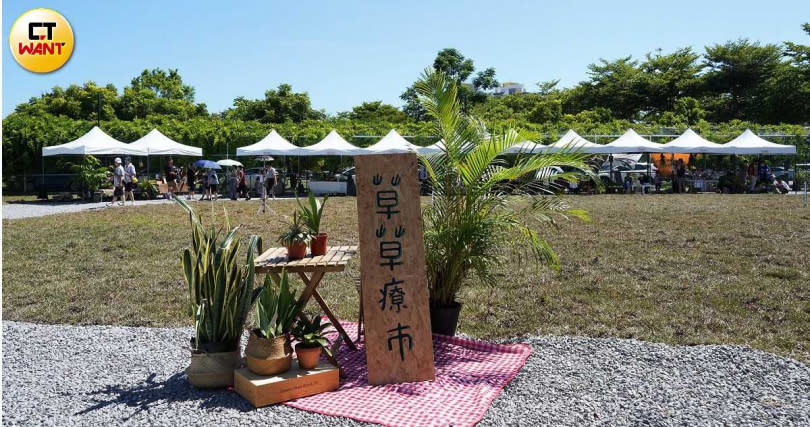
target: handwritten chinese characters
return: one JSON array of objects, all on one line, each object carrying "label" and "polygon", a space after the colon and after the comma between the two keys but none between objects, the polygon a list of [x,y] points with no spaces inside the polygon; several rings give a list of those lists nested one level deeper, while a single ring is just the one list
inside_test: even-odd
[{"label": "handwritten chinese characters", "polygon": [[359,156],[355,158],[360,239],[362,302],[364,308],[369,384],[379,384],[429,380],[434,378],[432,346],[428,311],[427,288],[425,273],[417,160],[414,154]]}]

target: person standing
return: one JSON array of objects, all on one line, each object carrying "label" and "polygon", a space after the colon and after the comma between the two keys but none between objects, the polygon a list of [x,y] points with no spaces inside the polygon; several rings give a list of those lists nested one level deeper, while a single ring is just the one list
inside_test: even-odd
[{"label": "person standing", "polygon": [[655,190],[657,194],[661,194],[662,179],[660,173],[656,172],[654,179]]},{"label": "person standing", "polygon": [[273,164],[268,164],[265,168],[265,184],[267,187],[267,192],[275,201],[275,189],[277,185],[278,181],[277,176],[277,172],[272,165]]},{"label": "person standing", "polygon": [[246,181],[246,177],[243,166],[237,166],[237,187],[238,197],[245,197],[245,199],[249,201],[250,197]]},{"label": "person standing", "polygon": [[208,194],[209,200],[215,200],[218,196],[217,191],[217,187],[219,183],[217,172],[212,168],[208,173]]},{"label": "person standing", "polygon": [[126,157],[125,160],[126,167],[124,169],[124,185],[125,189],[124,198],[125,203],[127,199],[131,199],[133,207],[135,204],[134,191],[135,183],[137,182],[135,166],[132,163],[130,157]]},{"label": "person standing", "polygon": [[237,175],[235,166],[227,169],[227,178],[229,189],[229,198],[234,201],[237,200]]},{"label": "person standing", "polygon": [[189,200],[194,200],[195,182],[195,172],[192,165],[188,165],[186,171],[186,183],[188,190],[189,196]]},{"label": "person standing", "polygon": [[173,163],[173,159],[169,158],[166,169],[164,174],[167,185],[167,198],[171,200],[174,196],[173,192],[176,186],[177,182],[177,171]]},{"label": "person standing", "polygon": [[262,202],[257,210],[257,214],[267,212],[267,184],[266,184],[269,173],[267,170],[267,165],[265,164],[264,168],[259,172],[258,177],[258,183],[260,196]]},{"label": "person standing", "polygon": [[114,206],[116,199],[120,200],[119,201],[120,205],[124,204],[123,198],[124,190],[124,179],[125,173],[124,169],[121,164],[121,158],[115,158],[114,163],[115,165],[113,177],[113,181],[114,191],[112,200],[107,206]]}]

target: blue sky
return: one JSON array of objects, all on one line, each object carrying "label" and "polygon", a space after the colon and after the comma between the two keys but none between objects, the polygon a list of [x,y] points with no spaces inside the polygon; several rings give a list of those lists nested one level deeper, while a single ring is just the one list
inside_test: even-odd
[{"label": "blue sky", "polygon": [[[3,117],[17,105],[54,87],[92,80],[99,84],[114,83],[120,90],[145,68],[178,68],[185,81],[196,88],[196,101],[206,103],[211,113],[228,108],[235,97],[261,98],[265,90],[289,82],[296,91],[308,91],[314,107],[332,113],[348,110],[362,102],[374,100],[400,105],[399,95],[433,59],[440,49],[453,46],[475,61],[476,68],[495,67],[499,81],[518,81],[533,91],[535,82],[559,78],[566,87],[585,79],[587,65],[601,58],[612,59],[631,54],[636,58],[661,47],[665,52],[689,45],[701,51],[705,45],[741,38],[777,43],[787,40],[810,44],[810,39],[800,29],[802,23],[810,20],[810,1],[615,1],[447,1],[431,2],[403,1],[238,1],[40,1],[3,1]],[[45,6],[61,12],[72,23],[77,45],[69,64],[54,73],[39,75],[27,72],[15,63],[8,47],[8,33],[14,20],[25,10]]]}]

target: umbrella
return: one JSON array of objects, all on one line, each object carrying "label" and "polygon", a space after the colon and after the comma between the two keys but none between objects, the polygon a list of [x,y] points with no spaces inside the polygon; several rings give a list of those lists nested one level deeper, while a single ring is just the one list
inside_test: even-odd
[{"label": "umbrella", "polygon": [[219,164],[221,166],[244,166],[239,162],[234,160],[228,159],[223,159],[225,160],[220,160],[215,163]]},{"label": "umbrella", "polygon": [[193,165],[198,168],[210,169],[214,169],[218,170],[222,169],[220,165],[213,161],[207,160],[199,160],[195,162],[194,161]]}]

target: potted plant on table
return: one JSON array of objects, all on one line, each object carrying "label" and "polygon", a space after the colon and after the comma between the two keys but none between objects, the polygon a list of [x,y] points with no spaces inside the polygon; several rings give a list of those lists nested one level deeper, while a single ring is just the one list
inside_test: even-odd
[{"label": "potted plant on table", "polygon": [[243,265],[238,262],[237,257],[241,249],[241,241],[237,236],[238,227],[233,228],[220,240],[220,232],[212,226],[207,232],[193,210],[181,198],[175,198],[177,202],[188,212],[192,228],[192,246],[184,250],[182,260],[184,275],[188,288],[190,303],[189,310],[194,323],[195,334],[191,341],[191,363],[186,372],[190,383],[197,388],[215,388],[233,385],[233,371],[241,365],[240,341],[248,313],[263,288],[254,289],[254,258],[261,245],[259,236],[251,236],[247,250],[247,259]]},{"label": "potted plant on table", "polygon": [[293,329],[292,334],[298,342],[295,347],[298,363],[301,369],[307,370],[316,368],[322,351],[330,356],[332,355],[328,341],[325,337],[324,331],[331,326],[331,323],[321,323],[321,316],[314,315],[311,320],[304,315],[300,317]]},{"label": "potted plant on table", "polygon": [[278,289],[271,285],[269,276],[266,277],[264,287],[257,300],[255,310],[256,328],[251,331],[245,350],[248,369],[259,375],[272,375],[284,372],[290,369],[292,357],[292,349],[290,345],[290,331],[295,315],[299,312],[301,305],[295,296],[295,292],[290,290],[287,273],[283,271]]},{"label": "potted plant on table", "polygon": [[310,241],[311,237],[310,233],[305,228],[297,211],[293,213],[293,220],[288,224],[288,228],[279,236],[278,241],[281,244],[286,247],[289,260],[303,259],[306,255],[307,243]]},{"label": "potted plant on table", "polygon": [[[554,171],[545,178],[551,182],[560,179],[576,183],[582,175],[594,176],[586,162],[586,153],[563,150],[554,153],[537,155],[522,153],[509,163],[497,157],[520,140],[518,132],[511,128],[488,131],[482,122],[464,114],[457,93],[457,83],[446,74],[429,68],[415,86],[421,103],[432,120],[435,134],[443,138],[445,146],[442,152],[421,158],[433,190],[432,198],[423,210],[425,257],[429,291],[432,332],[454,336],[461,307],[457,297],[462,287],[473,274],[485,282],[496,282],[491,270],[503,262],[526,255],[536,263],[558,268],[558,257],[549,244],[541,238],[528,220],[533,220],[539,224],[554,224],[558,218],[576,217],[587,219],[587,212],[570,208],[562,197],[551,194],[544,196],[526,196],[526,201],[510,199],[508,194],[525,194],[523,186],[533,186],[532,181],[520,179],[534,174],[541,169]],[[583,172],[557,173],[562,166]],[[515,256],[505,257],[509,248]]]},{"label": "potted plant on table", "polygon": [[327,250],[327,233],[320,233],[320,225],[323,211],[325,204],[328,199],[328,195],[325,195],[322,201],[318,201],[311,190],[309,190],[307,204],[302,203],[300,199],[296,198],[300,209],[300,215],[304,224],[312,236],[310,245],[313,256],[325,255]]}]

